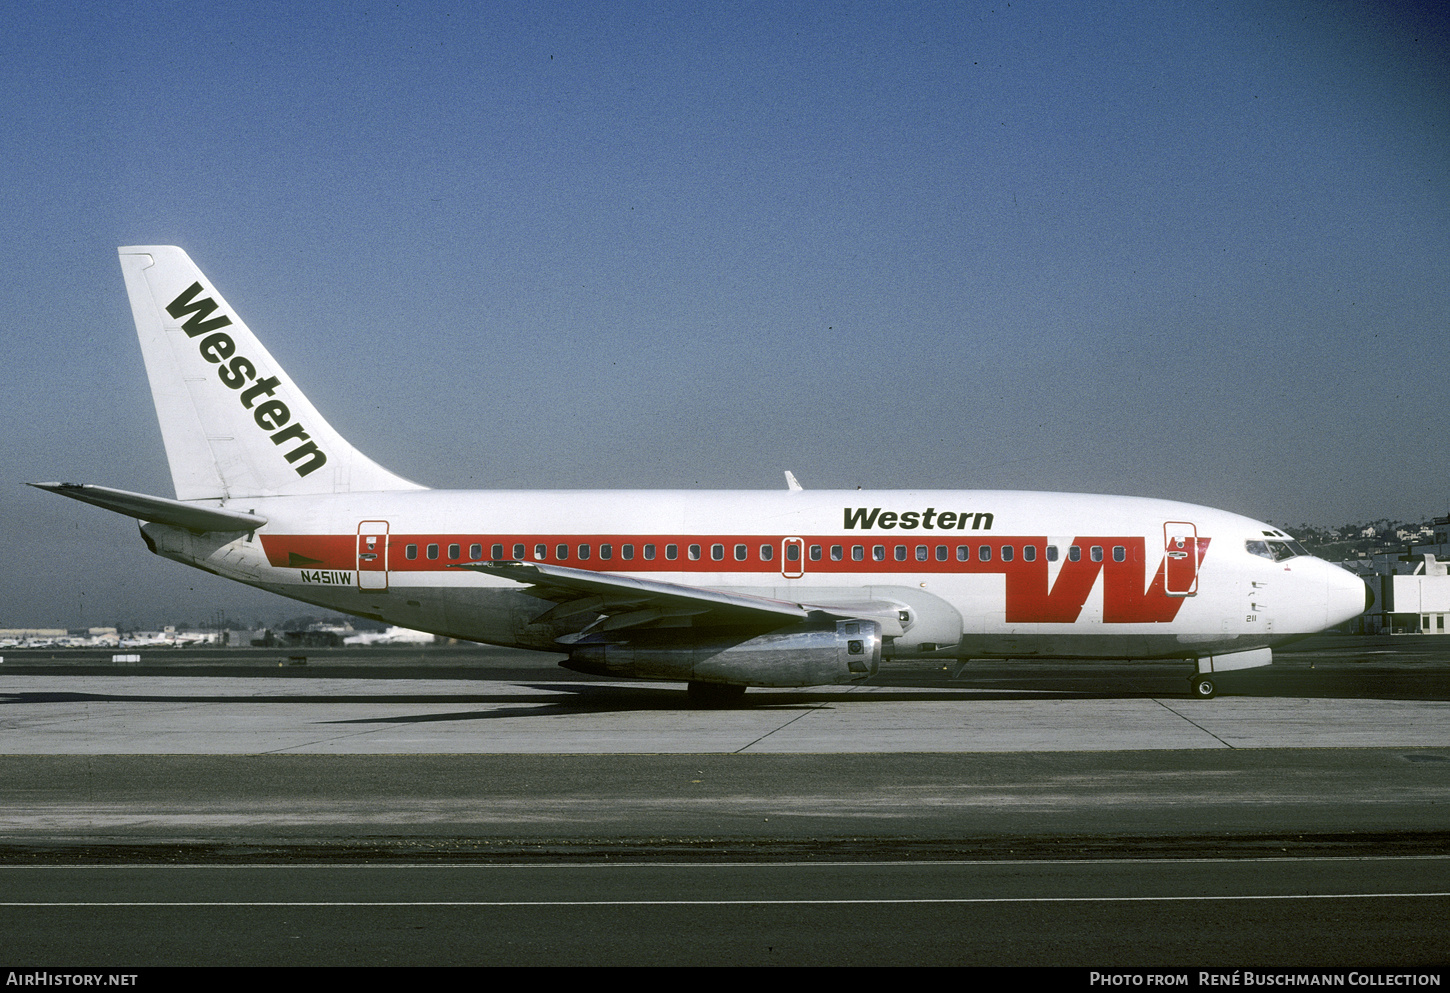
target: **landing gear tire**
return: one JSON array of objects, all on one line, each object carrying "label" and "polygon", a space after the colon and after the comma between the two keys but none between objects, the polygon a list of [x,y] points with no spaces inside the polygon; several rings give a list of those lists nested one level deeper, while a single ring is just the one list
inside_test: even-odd
[{"label": "landing gear tire", "polygon": [[739,705],[747,688],[743,685],[690,681],[687,687],[688,698],[691,707],[697,709],[720,709]]},{"label": "landing gear tire", "polygon": [[1205,675],[1195,675],[1190,679],[1192,697],[1199,699],[1212,699],[1216,694],[1216,687],[1212,679]]}]

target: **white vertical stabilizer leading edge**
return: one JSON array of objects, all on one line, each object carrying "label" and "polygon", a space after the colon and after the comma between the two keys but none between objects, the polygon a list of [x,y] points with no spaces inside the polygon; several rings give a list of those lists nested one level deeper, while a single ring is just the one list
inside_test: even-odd
[{"label": "white vertical stabilizer leading edge", "polygon": [[120,247],[120,259],[178,500],[189,500],[425,489],[382,468],[347,442],[323,418],[182,249],[171,246]]}]

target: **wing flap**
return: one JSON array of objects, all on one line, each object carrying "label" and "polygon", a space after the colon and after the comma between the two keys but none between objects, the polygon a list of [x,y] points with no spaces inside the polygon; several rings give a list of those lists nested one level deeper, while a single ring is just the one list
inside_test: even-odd
[{"label": "wing flap", "polygon": [[590,613],[607,615],[600,629],[615,630],[645,625],[672,618],[702,618],[712,623],[775,627],[808,619],[813,611],[798,604],[751,595],[700,588],[543,563],[513,561],[469,562],[453,566],[514,581],[529,587],[529,594],[556,603],[534,620],[542,622]]}]

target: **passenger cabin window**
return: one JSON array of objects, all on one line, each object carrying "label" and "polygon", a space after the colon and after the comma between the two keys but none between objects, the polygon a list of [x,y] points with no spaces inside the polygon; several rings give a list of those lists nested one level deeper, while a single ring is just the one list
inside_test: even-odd
[{"label": "passenger cabin window", "polygon": [[503,545],[501,544],[493,544],[491,552],[491,558],[494,560],[501,560],[505,559]]},{"label": "passenger cabin window", "polygon": [[984,562],[988,562],[992,560],[992,550],[991,546],[985,545],[980,545],[978,551],[978,560]]},{"label": "passenger cabin window", "polygon": [[724,545],[716,543],[711,545],[711,559],[714,561],[722,561],[724,558]]},{"label": "passenger cabin window", "polygon": [[785,557],[788,562],[799,562],[801,550],[799,545],[792,543],[785,546]]},{"label": "passenger cabin window", "polygon": [[748,556],[748,547],[744,544],[736,544],[734,547],[734,557],[736,561],[745,561]]},{"label": "passenger cabin window", "polygon": [[949,557],[948,545],[937,545],[935,551],[935,556],[937,561],[947,561]]},{"label": "passenger cabin window", "polygon": [[1046,548],[1046,558],[1048,562],[1058,562],[1059,554],[1057,546],[1053,545],[1048,545]]},{"label": "passenger cabin window", "polygon": [[1090,552],[1090,557],[1093,562],[1099,562],[1103,561],[1103,548],[1100,546],[1092,546]]},{"label": "passenger cabin window", "polygon": [[448,558],[451,560],[456,560],[460,558],[461,550],[461,546],[455,543],[448,546]]},{"label": "passenger cabin window", "polygon": [[773,546],[768,544],[760,546],[760,556],[763,561],[768,562],[773,560]]},{"label": "passenger cabin window", "polygon": [[634,559],[635,550],[633,544],[626,543],[621,547],[621,555],[624,560],[629,561]]},{"label": "passenger cabin window", "polygon": [[809,548],[809,557],[811,561],[819,561],[822,557],[822,546],[818,545],[811,545]]},{"label": "passenger cabin window", "polygon": [[537,560],[547,560],[547,544],[536,544],[534,550],[534,558]]},{"label": "passenger cabin window", "polygon": [[470,560],[477,561],[482,559],[482,545],[479,543],[474,543],[470,545],[469,555]]},{"label": "passenger cabin window", "polygon": [[666,544],[665,554],[666,560],[676,560],[678,556],[678,546],[675,544]]},{"label": "passenger cabin window", "polygon": [[526,558],[526,546],[522,543],[516,543],[513,547],[513,558],[516,560],[522,560]]},{"label": "passenger cabin window", "polygon": [[1126,550],[1125,546],[1114,546],[1112,554],[1113,561],[1118,562],[1124,562],[1126,559]]},{"label": "passenger cabin window", "polygon": [[853,561],[864,561],[864,546],[860,545],[853,545],[851,555]]},{"label": "passenger cabin window", "polygon": [[693,561],[701,559],[701,546],[697,544],[690,544],[687,553],[689,560]]},{"label": "passenger cabin window", "polygon": [[602,543],[599,548],[600,558],[603,560],[608,560],[612,559],[613,551],[612,544],[608,543]]},{"label": "passenger cabin window", "polygon": [[439,553],[439,545],[431,543],[427,545],[426,553],[429,560],[437,560]]},{"label": "passenger cabin window", "polygon": [[843,561],[843,546],[839,545],[831,545],[830,555],[831,561]]},{"label": "passenger cabin window", "polygon": [[561,561],[569,559],[569,550],[567,544],[558,544],[556,547],[556,558]]},{"label": "passenger cabin window", "polygon": [[924,545],[916,545],[915,556],[917,561],[924,562],[929,560],[929,553],[928,546]]},{"label": "passenger cabin window", "polygon": [[580,560],[589,560],[591,553],[591,544],[578,544],[578,556]]},{"label": "passenger cabin window", "polygon": [[1068,560],[1074,562],[1080,561],[1081,557],[1081,550],[1079,546],[1073,545],[1068,548]]},{"label": "passenger cabin window", "polygon": [[1014,551],[1014,546],[1006,545],[1002,547],[1001,552],[1002,561],[1007,562],[1013,561],[1015,552]]},{"label": "passenger cabin window", "polygon": [[970,551],[969,546],[963,545],[959,545],[957,548],[957,560],[964,562],[970,560]]},{"label": "passenger cabin window", "polygon": [[872,549],[872,557],[874,561],[885,561],[886,556],[885,551],[885,547],[882,545],[875,545]]},{"label": "passenger cabin window", "polygon": [[894,549],[894,556],[897,561],[906,561],[908,554],[907,546],[901,545],[897,545]]},{"label": "passenger cabin window", "polygon": [[1025,562],[1033,562],[1036,558],[1036,547],[1033,545],[1025,545],[1022,550],[1022,557]]},{"label": "passenger cabin window", "polygon": [[648,561],[653,561],[656,556],[656,547],[653,543],[648,543],[643,546],[643,558]]},{"label": "passenger cabin window", "polygon": [[417,558],[417,544],[407,544],[405,547],[405,557],[410,560],[413,560]]}]

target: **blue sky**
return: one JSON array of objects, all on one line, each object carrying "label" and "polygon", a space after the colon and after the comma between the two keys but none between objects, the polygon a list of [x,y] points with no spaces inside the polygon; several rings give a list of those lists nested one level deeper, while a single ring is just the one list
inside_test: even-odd
[{"label": "blue sky", "polygon": [[1444,362],[1450,295],[1450,21],[1436,5],[1380,3],[529,4],[17,4],[0,14],[0,193],[9,275],[0,294],[6,362],[0,501],[0,626],[301,613],[283,602],[148,556],[128,521],[23,487],[25,480],[83,481],[170,495],[170,482],[115,255],[118,244],[181,244],[335,426],[383,465],[433,487],[779,487],[788,467],[810,488],[1008,488],[1130,493],[1190,500],[1284,522],[1446,514]]}]

